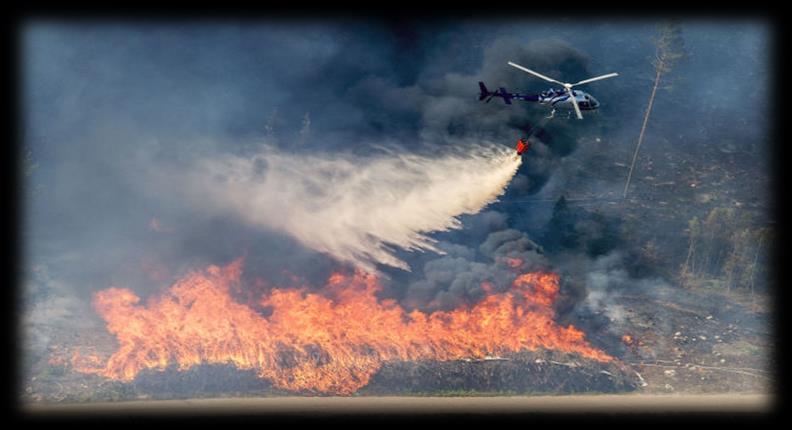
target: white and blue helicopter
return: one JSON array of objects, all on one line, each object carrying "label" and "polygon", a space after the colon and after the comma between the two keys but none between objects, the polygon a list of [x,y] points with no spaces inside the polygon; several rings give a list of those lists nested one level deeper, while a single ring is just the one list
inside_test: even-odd
[{"label": "white and blue helicopter", "polygon": [[618,73],[612,73],[584,80],[573,84],[561,82],[509,61],[508,64],[547,81],[561,85],[564,89],[551,89],[538,94],[509,93],[503,86],[493,93],[488,90],[483,82],[479,82],[480,92],[479,100],[486,100],[487,104],[493,97],[501,97],[506,104],[511,104],[511,100],[520,100],[537,102],[552,107],[550,118],[555,114],[556,109],[574,109],[578,119],[583,119],[581,111],[592,111],[597,109],[600,104],[594,97],[587,93],[579,90],[572,90],[572,87],[600,80],[618,76]]}]

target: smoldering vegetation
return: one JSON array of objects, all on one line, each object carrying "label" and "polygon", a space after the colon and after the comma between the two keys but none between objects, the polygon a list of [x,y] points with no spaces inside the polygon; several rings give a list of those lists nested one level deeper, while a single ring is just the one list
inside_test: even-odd
[{"label": "smoldering vegetation", "polygon": [[[111,285],[131,288],[145,297],[161,290],[190,269],[246,256],[245,278],[251,289],[293,285],[295,277],[317,286],[339,267],[359,265],[382,272],[386,289],[381,296],[397,299],[404,307],[432,311],[468,305],[484,298],[483,281],[505,290],[518,271],[551,270],[561,273],[562,293],[555,309],[560,320],[584,329],[594,345],[619,356],[630,350],[620,338],[637,320],[623,297],[640,293],[654,300],[673,301],[679,270],[689,246],[688,220],[705,219],[712,207],[756,203],[748,231],[767,220],[766,119],[768,33],[753,22],[728,24],[689,22],[682,25],[689,58],[680,64],[657,101],[635,180],[634,206],[617,208],[610,203],[558,197],[609,196],[622,187],[631,150],[651,86],[652,23],[572,22],[548,27],[530,23],[369,23],[350,22],[304,23],[265,22],[255,25],[29,23],[23,34],[24,195],[22,272],[24,375],[36,373],[57,343],[78,343],[103,325],[89,307],[92,294]],[[525,93],[547,89],[544,83],[505,64],[513,61],[568,83],[616,70],[622,76],[585,87],[603,103],[599,111],[580,122],[559,117],[545,123],[546,110],[529,103],[478,103],[476,81]],[[484,141],[503,145],[503,154],[527,134],[534,142],[497,203],[488,205],[492,193],[471,203],[465,190],[482,182],[498,159],[469,153]],[[709,257],[711,244],[694,248],[693,256],[699,283],[715,279],[728,255]],[[770,261],[768,256],[737,244],[734,258],[745,287],[770,273],[751,271],[751,261]],[[731,172],[753,172],[750,183],[726,176],[702,181],[709,160]],[[395,231],[390,220],[400,214],[418,217]],[[350,194],[344,185],[367,183]],[[673,333],[679,329],[670,323],[659,331]],[[282,195],[277,204],[263,196]],[[399,173],[420,179],[405,182]],[[454,209],[436,207],[451,202]]]}]

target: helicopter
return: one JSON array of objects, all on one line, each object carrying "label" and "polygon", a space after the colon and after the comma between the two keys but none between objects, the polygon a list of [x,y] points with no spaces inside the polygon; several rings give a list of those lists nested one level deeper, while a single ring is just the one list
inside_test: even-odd
[{"label": "helicopter", "polygon": [[581,111],[594,111],[601,105],[591,94],[578,90],[573,90],[572,87],[617,76],[619,73],[611,73],[583,80],[573,84],[561,82],[509,61],[508,64],[547,81],[561,85],[564,89],[550,89],[539,94],[532,94],[510,93],[502,87],[493,92],[489,91],[483,82],[479,82],[480,93],[479,100],[486,100],[487,104],[493,97],[501,97],[505,103],[510,105],[512,100],[520,100],[536,102],[553,107],[549,118],[553,117],[557,108],[574,109],[578,119],[583,119]]}]

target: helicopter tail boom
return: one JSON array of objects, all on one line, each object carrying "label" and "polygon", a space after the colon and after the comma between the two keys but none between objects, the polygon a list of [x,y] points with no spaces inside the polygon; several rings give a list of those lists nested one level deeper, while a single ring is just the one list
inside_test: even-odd
[{"label": "helicopter tail boom", "polygon": [[484,101],[486,98],[486,104],[494,97],[499,97],[503,99],[506,104],[512,104],[511,101],[515,96],[514,94],[508,93],[506,89],[501,86],[497,91],[493,92],[488,90],[484,83],[480,81],[479,84],[480,91],[479,98],[480,101]]}]

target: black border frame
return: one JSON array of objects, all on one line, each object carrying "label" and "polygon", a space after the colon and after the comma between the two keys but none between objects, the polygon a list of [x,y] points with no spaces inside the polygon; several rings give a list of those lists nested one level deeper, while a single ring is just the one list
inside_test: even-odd
[{"label": "black border frame", "polygon": [[[681,2],[664,2],[643,10],[628,10],[611,3],[537,5],[524,1],[517,4],[498,5],[488,1],[485,5],[436,4],[432,5],[403,3],[364,8],[351,5],[299,3],[299,7],[262,6],[258,8],[227,4],[221,9],[217,7],[202,9],[164,7],[160,5],[130,3],[78,8],[56,5],[14,5],[5,12],[3,29],[9,66],[5,68],[8,114],[4,116],[9,134],[2,158],[10,164],[6,167],[7,241],[6,273],[10,274],[11,287],[4,288],[6,338],[4,351],[10,359],[7,367],[6,404],[11,417],[24,422],[79,421],[109,422],[113,419],[136,423],[165,419],[194,421],[198,424],[212,424],[216,421],[261,419],[267,422],[323,421],[352,422],[367,420],[393,424],[417,420],[433,422],[457,421],[477,425],[490,425],[504,421],[580,420],[581,424],[590,426],[596,418],[610,424],[617,420],[638,421],[645,419],[657,424],[670,424],[676,421],[699,421],[703,424],[732,423],[755,420],[758,424],[786,417],[788,371],[783,364],[788,363],[786,335],[788,320],[783,308],[789,298],[785,283],[785,245],[788,234],[784,221],[788,215],[782,191],[787,178],[785,138],[782,122],[785,117],[783,95],[787,94],[785,82],[786,39],[783,6],[754,3],[738,8],[718,3],[694,7]],[[231,20],[244,22],[261,18],[328,20],[332,19],[359,18],[382,20],[393,26],[408,25],[412,21],[430,19],[448,20],[473,18],[482,19],[510,18],[522,15],[541,15],[563,20],[567,18],[652,19],[671,17],[735,20],[758,19],[769,23],[773,40],[771,84],[778,96],[772,101],[774,116],[768,136],[774,144],[773,187],[778,239],[774,257],[776,261],[773,326],[774,336],[775,391],[772,411],[768,413],[669,413],[660,411],[653,413],[580,413],[561,415],[551,413],[426,415],[398,414],[353,414],[343,411],[327,416],[285,415],[173,415],[128,416],[124,415],[31,415],[22,410],[19,395],[18,359],[20,351],[16,341],[19,329],[17,288],[20,280],[21,256],[19,226],[24,219],[21,210],[20,149],[22,145],[20,103],[20,32],[28,19],[85,20],[132,20],[177,22]]]}]

